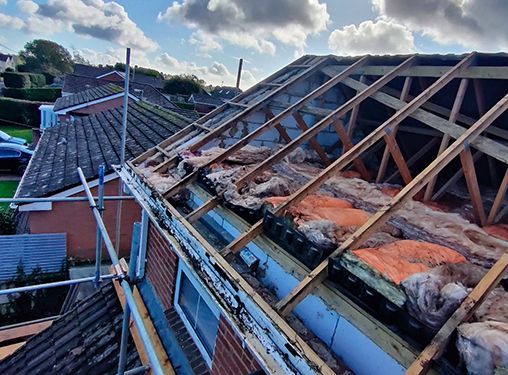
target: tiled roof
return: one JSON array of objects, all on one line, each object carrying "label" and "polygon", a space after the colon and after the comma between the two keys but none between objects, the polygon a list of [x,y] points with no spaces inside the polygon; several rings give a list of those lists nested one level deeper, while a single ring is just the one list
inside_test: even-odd
[{"label": "tiled roof", "polygon": [[217,107],[222,105],[223,103],[224,105],[224,101],[219,98],[217,98],[207,94],[192,94],[192,100],[194,103],[198,103],[215,106]]},{"label": "tiled roof", "polygon": [[[166,108],[176,109],[177,112],[181,112],[178,107],[174,104],[156,88],[148,84],[143,84],[134,82],[130,82],[130,93],[144,100],[156,105]],[[111,82],[107,80],[90,77],[81,76],[73,74],[65,75],[62,91],[66,93],[77,93],[87,89],[95,88],[107,84],[114,84],[120,87],[123,87],[123,82]],[[189,112],[186,116],[192,119],[197,113],[193,114]]]},{"label": "tiled roof", "polygon": [[[0,373],[7,375],[42,374],[116,374],[117,371],[122,320],[122,309],[113,286],[110,281],[90,297],[80,302],[70,311],[54,321],[51,326],[29,339],[26,344],[11,355],[0,361]],[[127,369],[132,369],[141,365],[138,354],[132,341],[129,337],[127,352]]]},{"label": "tiled roof", "polygon": [[222,86],[216,88],[209,93],[214,97],[219,98],[221,98],[226,100],[230,100],[236,96],[242,93],[242,90],[238,88],[234,87],[226,86]]},{"label": "tiled roof", "polygon": [[62,91],[68,93],[75,93],[91,88],[93,88],[107,84],[112,82],[104,79],[99,79],[92,77],[85,76],[74,74],[68,74],[64,76],[64,81]]},{"label": "tiled roof", "polygon": [[[82,64],[75,64],[73,74],[83,76],[95,78],[108,73],[116,70],[111,67],[93,66]],[[151,85],[161,90],[164,86],[164,79],[157,77],[147,75],[140,73],[136,71],[132,72],[131,70],[131,77],[132,82]]]},{"label": "tiled roof", "polygon": [[8,59],[13,57],[12,55],[8,55],[6,54],[0,53],[0,61],[7,61]]},{"label": "tiled roof", "polygon": [[85,76],[94,78],[112,71],[114,71],[115,70],[111,67],[95,66],[83,64],[75,64],[73,74],[78,75]]},{"label": "tiled roof", "polygon": [[120,87],[112,83],[109,83],[104,85],[84,90],[72,95],[69,95],[58,98],[55,103],[53,109],[55,112],[64,109],[87,103],[96,100],[108,97],[122,92],[124,90]]},{"label": "tiled roof", "polygon": [[[73,122],[55,126],[45,131],[37,146],[36,150],[21,182],[17,197],[42,197],[68,189],[79,184],[79,180],[76,169],[81,166],[87,179],[93,179],[98,177],[98,167],[103,163],[106,167],[106,173],[112,172],[112,165],[119,163],[121,135],[121,108],[114,108],[85,117],[78,117]],[[155,107],[146,103],[139,102],[129,104],[126,149],[126,160],[132,159],[188,125],[191,121],[171,111]]]}]

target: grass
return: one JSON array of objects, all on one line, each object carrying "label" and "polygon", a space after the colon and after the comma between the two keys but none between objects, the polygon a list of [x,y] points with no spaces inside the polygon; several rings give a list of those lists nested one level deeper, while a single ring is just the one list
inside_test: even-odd
[{"label": "grass", "polygon": [[[0,198],[9,198],[13,197],[19,183],[19,181],[15,181],[10,180],[6,181],[0,181]],[[6,208],[10,205],[7,203],[0,203],[0,209],[5,208]]]},{"label": "grass", "polygon": [[4,123],[0,121],[0,129],[11,136],[26,139],[30,144],[32,141],[32,132],[31,128]]}]

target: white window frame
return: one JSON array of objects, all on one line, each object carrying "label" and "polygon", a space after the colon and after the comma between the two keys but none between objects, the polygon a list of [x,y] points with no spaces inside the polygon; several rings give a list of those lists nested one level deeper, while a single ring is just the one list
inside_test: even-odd
[{"label": "white window frame", "polygon": [[[180,306],[178,302],[180,292],[181,276],[184,274],[198,293],[201,298],[212,312],[218,321],[218,325],[220,324],[220,311],[214,300],[202,286],[194,277],[192,273],[186,265],[181,261],[179,262],[174,297],[174,306],[190,335],[198,348],[209,368],[212,368],[213,353],[210,355],[202,343],[200,338],[187,318],[185,313]],[[212,351],[215,351],[216,340]],[[218,335],[218,326],[217,329],[216,339]]]}]

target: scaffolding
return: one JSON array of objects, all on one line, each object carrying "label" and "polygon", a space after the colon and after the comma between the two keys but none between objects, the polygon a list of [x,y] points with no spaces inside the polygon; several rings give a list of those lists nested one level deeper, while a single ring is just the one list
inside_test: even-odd
[{"label": "scaffolding", "polygon": [[[116,280],[121,287],[126,301],[123,315],[118,370],[118,374],[133,375],[147,372],[149,370],[154,374],[163,375],[164,372],[149,334],[145,326],[144,319],[139,311],[134,296],[132,287],[136,282],[135,264],[137,259],[137,252],[132,250],[128,274],[121,266],[119,259],[102,218],[103,202],[108,201],[133,200],[133,196],[104,196],[104,166],[99,166],[98,197],[93,196],[81,168],[76,169],[84,190],[86,197],[61,197],[39,198],[1,198],[0,202],[5,203],[63,202],[87,201],[97,225],[96,243],[95,276],[83,278],[12,288],[0,290],[0,296],[57,287],[75,285],[83,283],[95,283],[98,287],[102,281]],[[143,345],[150,362],[149,366],[145,365],[125,371],[129,324],[132,319],[142,340]],[[105,275],[101,274],[101,256],[103,243],[106,249],[111,262],[113,273]]]}]

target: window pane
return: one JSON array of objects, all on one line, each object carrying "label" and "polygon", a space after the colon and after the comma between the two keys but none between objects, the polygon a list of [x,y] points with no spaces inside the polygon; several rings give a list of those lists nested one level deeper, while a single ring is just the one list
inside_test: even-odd
[{"label": "window pane", "polygon": [[198,293],[184,273],[182,273],[181,276],[180,287],[180,291],[178,303],[180,307],[181,307],[190,323],[194,326],[196,325],[197,315],[198,302],[200,297]]},{"label": "window pane", "polygon": [[196,331],[206,349],[211,356],[213,353],[218,326],[218,319],[213,313],[204,301],[203,299],[200,299],[199,304],[198,314],[198,318],[196,326]]}]

